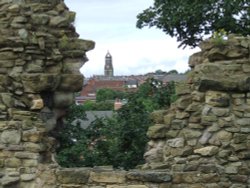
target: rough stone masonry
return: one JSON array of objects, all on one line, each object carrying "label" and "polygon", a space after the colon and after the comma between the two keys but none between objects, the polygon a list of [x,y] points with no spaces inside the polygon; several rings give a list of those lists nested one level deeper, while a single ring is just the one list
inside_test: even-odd
[{"label": "rough stone masonry", "polygon": [[155,111],[152,115],[155,125],[150,127],[147,134],[150,139],[145,156],[146,163],[139,168],[130,171],[114,170],[110,167],[80,168],[62,168],[57,165],[53,157],[56,141],[53,137],[54,130],[63,126],[62,120],[68,106],[73,103],[73,92],[81,90],[83,81],[79,69],[87,59],[85,53],[94,48],[94,42],[79,39],[73,24],[75,13],[68,10],[62,0],[0,0],[0,129],[0,188],[187,188],[250,188],[250,182],[250,52],[250,38],[232,35],[222,43],[212,40],[205,41],[200,46],[202,51],[191,56],[189,62],[192,69],[187,82],[179,85],[176,90],[179,98],[168,110]]},{"label": "rough stone masonry", "polygon": [[85,53],[94,48],[94,42],[85,40],[78,39],[78,35],[75,31],[73,24],[75,17],[75,13],[68,10],[63,1],[59,0],[1,0],[0,5],[0,110],[0,173],[1,183],[0,187],[21,187],[25,188],[34,187],[45,187],[45,184],[50,184],[53,178],[47,174],[47,170],[43,174],[41,164],[47,164],[52,163],[55,140],[49,133],[57,127],[62,126],[62,118],[68,106],[74,103],[73,92],[81,90],[83,82],[83,77],[78,70],[87,60]]}]

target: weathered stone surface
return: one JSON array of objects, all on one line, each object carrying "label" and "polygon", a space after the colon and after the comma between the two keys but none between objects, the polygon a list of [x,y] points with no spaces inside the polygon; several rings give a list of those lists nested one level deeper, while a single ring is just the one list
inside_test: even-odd
[{"label": "weathered stone surface", "polygon": [[34,153],[28,152],[24,151],[26,152],[17,152],[15,153],[15,157],[21,159],[38,159],[39,158],[39,154],[38,153]]},{"label": "weathered stone surface", "polygon": [[35,74],[23,74],[21,78],[24,86],[24,89],[26,92],[37,93],[48,90],[48,91],[52,91],[56,89],[58,86],[60,82],[60,76],[51,74],[43,74],[43,75],[33,73]]},{"label": "weathered stone surface", "polygon": [[229,95],[227,93],[219,92],[212,91],[208,91],[206,94],[206,98],[205,99],[207,104],[208,104],[215,107],[227,107],[229,104]]},{"label": "weathered stone surface", "polygon": [[72,92],[55,92],[53,98],[54,106],[57,108],[61,108],[69,106],[74,103],[74,96]]},{"label": "weathered stone surface", "polygon": [[130,180],[137,180],[145,182],[149,182],[158,183],[169,182],[171,179],[171,175],[167,172],[158,172],[154,171],[146,172],[148,171],[143,172],[137,171],[133,171],[135,172],[131,172],[127,173],[126,178],[128,178]]},{"label": "weathered stone surface", "polygon": [[194,153],[201,154],[203,156],[210,156],[214,155],[218,152],[219,148],[215,146],[209,146],[205,147],[197,149],[194,150]]},{"label": "weathered stone surface", "polygon": [[165,143],[163,141],[159,142],[155,142],[151,141],[147,144],[149,145],[147,146],[151,148],[149,150],[145,152],[144,157],[145,161],[154,162],[152,163],[158,162],[162,162],[163,156],[163,148]]},{"label": "weathered stone surface", "polygon": [[167,144],[171,147],[177,148],[182,147],[184,147],[184,142],[185,142],[184,138],[174,138],[176,139],[171,139],[167,140]]},{"label": "weathered stone surface", "polygon": [[1,142],[7,144],[19,144],[21,140],[21,132],[18,130],[6,130],[2,132],[1,137]]},{"label": "weathered stone surface", "polygon": [[186,96],[182,97],[176,101],[176,104],[178,108],[183,110],[189,106],[187,105],[190,105],[192,101],[192,100],[191,96]]},{"label": "weathered stone surface", "polygon": [[22,140],[28,142],[35,142],[33,143],[37,142],[40,142],[42,138],[43,134],[42,132],[35,129],[30,130],[24,131],[23,130]]},{"label": "weathered stone surface", "polygon": [[90,173],[88,169],[80,168],[76,169],[70,168],[66,169],[59,170],[56,172],[57,176],[59,182],[64,184],[71,183],[87,183],[88,179],[89,179]]},{"label": "weathered stone surface", "polygon": [[11,168],[19,168],[17,167],[21,166],[21,160],[17,158],[9,158],[5,160],[5,166]]},{"label": "weathered stone surface", "polygon": [[163,117],[164,119],[164,124],[169,125],[170,125],[175,116],[176,115],[169,113],[171,114],[168,114]]},{"label": "weathered stone surface", "polygon": [[140,167],[149,171],[142,170],[124,171],[98,167],[92,168],[70,169],[58,167],[55,161],[56,140],[51,135],[59,129],[58,125],[63,122],[63,118],[66,108],[74,102],[72,92],[81,90],[83,83],[83,78],[78,69],[87,60],[86,52],[94,48],[94,43],[90,41],[77,39],[78,35],[72,23],[76,14],[68,10],[64,2],[60,0],[0,0],[0,7],[0,121],[0,187],[41,188],[71,188],[180,188],[187,187],[194,188],[247,187],[250,183],[249,172],[250,108],[249,43],[250,37],[231,36],[220,46],[213,40],[206,41],[201,45],[202,51],[190,57],[190,65],[192,69],[188,77],[187,83],[178,84],[177,89],[178,100],[168,109],[153,113],[155,125],[151,127],[148,132],[150,139],[144,156],[146,163]]},{"label": "weathered stone surface", "polygon": [[147,134],[148,137],[151,138],[164,138],[166,134],[167,126],[163,124],[156,124],[156,125],[149,127]]},{"label": "weathered stone surface", "polygon": [[29,108],[32,110],[40,110],[44,107],[44,103],[42,99],[33,99],[32,102],[32,106]]},{"label": "weathered stone surface", "polygon": [[6,176],[2,178],[1,183],[3,186],[12,186],[14,184],[19,183],[17,182],[21,179],[18,177],[10,177]]},{"label": "weathered stone surface", "polygon": [[220,178],[219,178],[218,174],[214,173],[204,174],[200,174],[197,172],[189,173],[191,172],[188,172],[184,173],[175,173],[173,176],[173,183],[177,184],[184,183],[188,183],[190,184],[202,182],[208,182],[210,183],[215,182],[219,182]]},{"label": "weathered stone surface", "polygon": [[185,129],[181,131],[183,132],[182,133],[186,139],[198,138],[203,134],[201,132],[197,130]]},{"label": "weathered stone surface", "polygon": [[163,119],[164,116],[167,112],[164,110],[159,110],[152,112],[150,115],[150,116],[154,122],[154,123],[159,124],[163,124],[164,122],[164,117]]},{"label": "weathered stone surface", "polygon": [[35,179],[36,177],[36,175],[34,174],[22,174],[20,177],[21,180],[26,182],[27,181],[31,181]]},{"label": "weathered stone surface", "polygon": [[207,144],[209,139],[210,139],[212,135],[213,134],[208,131],[205,131],[202,136],[199,140],[200,143],[204,145],[205,144]]},{"label": "weathered stone surface", "polygon": [[64,74],[62,75],[61,76],[61,84],[60,84],[58,89],[60,90],[67,91],[75,92],[80,90],[82,88],[83,80],[83,76],[81,74],[67,75],[69,74]]},{"label": "weathered stone surface", "polygon": [[94,182],[105,183],[124,183],[125,181],[125,172],[119,171],[121,172],[117,173],[110,171],[112,172],[91,172],[90,175],[90,180]]}]

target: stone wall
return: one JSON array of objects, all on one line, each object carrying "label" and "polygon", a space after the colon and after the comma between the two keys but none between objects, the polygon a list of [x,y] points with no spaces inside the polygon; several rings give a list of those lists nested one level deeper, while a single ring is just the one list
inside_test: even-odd
[{"label": "stone wall", "polygon": [[179,98],[168,110],[155,111],[152,115],[155,125],[149,128],[147,135],[150,139],[147,150],[145,154],[146,163],[136,170],[126,171],[115,171],[111,168],[106,168],[59,169],[55,170],[58,183],[61,187],[114,188],[182,188],[186,187],[191,188],[246,188],[250,187],[250,73],[250,38],[238,37],[231,34],[228,39],[222,43],[219,43],[215,40],[204,41],[199,47],[203,50],[195,54],[190,57],[189,64],[192,68],[187,82],[178,84],[177,91]]},{"label": "stone wall", "polygon": [[84,53],[94,48],[94,42],[79,39],[73,24],[75,13],[68,10],[63,1],[59,0],[1,0],[0,5],[0,111],[0,187],[21,187],[25,188],[34,187],[46,187],[46,184],[55,184],[53,177],[48,169],[54,169],[49,164],[53,164],[53,154],[56,142],[52,135],[55,133],[57,128],[63,127],[63,117],[68,106],[74,103],[73,92],[78,91],[82,88],[83,80],[83,76],[80,74],[79,69],[87,59]]},{"label": "stone wall", "polygon": [[[193,68],[189,76],[187,83],[181,84],[177,87],[178,100],[169,110],[154,112],[153,115],[155,121],[155,125],[150,127],[147,134],[151,139],[148,145],[148,149],[145,156],[147,162],[144,166],[145,169],[152,169],[165,168],[170,169],[173,173],[173,183],[201,183],[206,187],[245,187],[250,186],[250,89],[250,38],[238,37],[231,34],[228,39],[222,43],[218,43],[215,39],[203,42],[200,46],[202,51],[190,56],[189,65]],[[207,183],[213,186],[206,186]]]},{"label": "stone wall", "polygon": [[69,105],[73,103],[73,92],[81,90],[83,78],[79,72],[79,68],[87,59],[85,53],[95,47],[93,42],[79,39],[73,25],[75,13],[68,10],[62,0],[0,0],[0,7],[0,134],[0,188],[108,188],[181,188],[185,187],[198,188],[245,188],[250,187],[250,66],[250,38],[230,36],[227,41],[221,42],[214,40],[206,41],[201,44],[202,51],[191,56],[189,63],[192,69],[187,83],[179,84],[177,91],[179,98],[177,102],[173,104],[169,110],[156,111],[151,115],[156,124],[148,129],[148,134],[150,140],[145,156],[146,162],[140,169],[128,171],[116,170],[107,167],[85,168],[60,168],[54,160],[54,153],[57,142],[53,137],[57,129],[63,128],[63,118]]}]

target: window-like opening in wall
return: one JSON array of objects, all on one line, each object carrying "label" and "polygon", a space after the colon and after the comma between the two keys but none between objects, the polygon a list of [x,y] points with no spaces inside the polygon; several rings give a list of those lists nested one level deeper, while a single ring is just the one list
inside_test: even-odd
[{"label": "window-like opening in wall", "polygon": [[[59,130],[59,134],[58,141],[60,142],[60,146],[57,151],[57,159],[59,164],[64,167],[79,167],[83,166],[87,167],[100,166],[109,166],[111,165],[116,168],[131,169],[135,168],[137,165],[145,163],[143,156],[146,150],[146,145],[149,140],[146,135],[148,127],[152,125],[150,114],[152,111],[164,108],[168,108],[175,95],[175,86],[174,81],[165,85],[161,82],[154,79],[149,79],[137,89],[139,90],[127,94],[127,91],[114,93],[107,98],[103,96],[102,100],[94,102],[93,101],[87,102],[82,105],[73,105],[70,109],[69,113],[66,119],[66,123],[63,129]],[[118,110],[113,112],[112,116],[106,117],[95,117],[90,124],[86,127],[87,122],[81,121],[77,122],[76,119],[83,119],[86,112],[87,118],[92,119],[87,115],[90,113],[95,113],[97,109],[103,107],[103,104],[108,104],[106,102],[116,98],[118,94],[123,96],[127,99],[125,104]],[[97,92],[97,98],[102,98],[99,96],[105,94],[107,90],[103,90],[103,92]],[[103,111],[99,111],[99,113],[104,113]],[[113,96],[115,98],[108,98]]]}]

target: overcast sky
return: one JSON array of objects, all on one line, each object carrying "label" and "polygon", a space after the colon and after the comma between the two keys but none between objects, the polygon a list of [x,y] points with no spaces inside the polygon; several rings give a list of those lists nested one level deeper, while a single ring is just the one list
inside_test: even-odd
[{"label": "overcast sky", "polygon": [[113,58],[114,75],[133,75],[144,74],[150,72],[154,72],[160,69],[164,71],[175,69],[182,73],[188,69],[188,56],[197,51],[187,47],[185,50],[177,48],[178,44],[175,39],[172,39],[160,30],[152,28],[136,29],[136,15],[153,4],[153,0],[65,0],[65,2],[69,8],[77,13],[75,24],[76,30],[82,39],[89,39],[95,41],[96,45],[95,49],[87,53],[89,61],[80,69],[86,78],[97,74],[104,74],[105,56],[108,50]]}]

